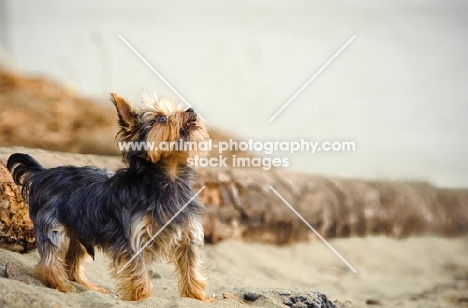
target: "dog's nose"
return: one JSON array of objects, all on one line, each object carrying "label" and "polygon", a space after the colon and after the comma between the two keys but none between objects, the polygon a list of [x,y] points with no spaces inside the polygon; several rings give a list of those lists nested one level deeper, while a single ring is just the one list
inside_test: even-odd
[{"label": "dog's nose", "polygon": [[189,108],[185,111],[188,113],[195,113],[193,109],[194,108]]}]

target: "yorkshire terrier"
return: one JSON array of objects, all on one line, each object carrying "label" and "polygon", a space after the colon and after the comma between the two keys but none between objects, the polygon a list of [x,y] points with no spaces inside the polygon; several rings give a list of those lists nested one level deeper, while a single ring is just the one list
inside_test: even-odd
[{"label": "yorkshire terrier", "polygon": [[[23,196],[29,205],[29,214],[33,223],[40,259],[35,271],[46,286],[65,292],[71,292],[75,290],[69,280],[77,282],[88,288],[105,293],[105,290],[90,282],[84,275],[83,266],[88,254],[94,259],[94,248],[100,248],[111,257],[111,271],[117,282],[117,287],[124,300],[140,300],[151,296],[152,285],[146,266],[156,261],[169,261],[175,264],[180,296],[205,300],[205,280],[199,250],[204,244],[204,235],[200,217],[205,207],[196,199],[191,185],[196,173],[187,163],[187,159],[196,155],[202,156],[207,153],[199,147],[182,145],[206,142],[209,137],[202,120],[192,108],[182,108],[172,99],[144,96],[145,106],[137,110],[125,99],[115,94],[111,94],[111,99],[117,110],[119,130],[115,140],[119,142],[154,144],[153,149],[141,145],[124,149],[122,153],[127,166],[113,174],[108,171],[94,167],[63,166],[46,169],[29,155],[17,153],[10,156],[7,166],[12,173],[14,181],[22,187]],[[180,145],[168,147],[168,143]]]}]

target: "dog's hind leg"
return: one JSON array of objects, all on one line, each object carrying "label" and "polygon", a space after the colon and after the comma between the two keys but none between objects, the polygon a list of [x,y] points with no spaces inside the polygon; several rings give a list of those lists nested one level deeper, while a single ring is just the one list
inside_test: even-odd
[{"label": "dog's hind leg", "polygon": [[175,264],[179,282],[179,292],[181,296],[201,300],[205,300],[205,292],[206,280],[202,272],[202,263],[199,251],[203,245],[203,228],[199,220],[192,220],[188,228],[182,232],[182,237],[180,241],[176,246],[173,256],[173,261]]},{"label": "dog's hind leg", "polygon": [[41,258],[39,264],[36,266],[35,271],[43,283],[50,288],[54,288],[62,292],[73,292],[75,289],[70,282],[67,275],[65,265],[65,256],[68,249],[70,240],[63,225],[57,225],[54,227],[49,229],[36,227],[41,224],[35,224],[35,230],[38,249]]},{"label": "dog's hind leg", "polygon": [[89,257],[85,248],[76,237],[72,236],[70,239],[69,249],[66,255],[66,263],[68,271],[68,276],[70,280],[75,281],[81,284],[87,288],[93,290],[103,293],[107,293],[105,289],[98,286],[88,280],[84,273],[84,265],[86,261]]}]

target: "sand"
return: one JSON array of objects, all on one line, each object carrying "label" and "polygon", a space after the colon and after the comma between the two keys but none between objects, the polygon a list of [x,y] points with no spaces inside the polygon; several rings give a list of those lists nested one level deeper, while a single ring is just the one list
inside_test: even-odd
[{"label": "sand", "polygon": [[[229,240],[213,245],[206,245],[202,255],[208,266],[207,273],[209,281],[206,293],[215,298],[215,303],[207,303],[179,297],[176,288],[177,282],[173,274],[173,267],[169,264],[159,264],[152,269],[153,293],[151,297],[139,302],[120,301],[115,291],[114,281],[109,275],[107,269],[108,259],[100,252],[86,269],[90,279],[107,289],[109,295],[87,290],[77,285],[77,293],[64,294],[43,286],[32,274],[32,269],[38,258],[37,250],[24,255],[0,249],[0,275],[5,276],[3,272],[6,266],[13,278],[0,278],[0,307],[192,307],[244,307],[248,305],[260,307],[287,307],[282,302],[288,298],[277,294],[281,291],[290,291],[294,294],[306,294],[316,290],[325,294],[338,307],[468,307],[468,238],[445,239],[441,238],[416,238],[397,240],[382,237],[331,239],[330,243],[357,271],[357,275],[319,240],[306,243],[298,243],[281,247],[270,245]],[[260,293],[261,297],[250,303],[242,298],[247,291]],[[223,299],[223,293],[229,293],[239,299]]]}]

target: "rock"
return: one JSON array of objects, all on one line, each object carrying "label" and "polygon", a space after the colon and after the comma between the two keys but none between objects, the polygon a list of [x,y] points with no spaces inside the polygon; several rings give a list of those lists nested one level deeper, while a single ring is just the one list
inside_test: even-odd
[{"label": "rock", "polygon": [[150,269],[149,271],[148,269],[148,274],[151,279],[160,279],[162,278],[161,274],[160,274],[152,269]]},{"label": "rock", "polygon": [[7,262],[5,266],[5,277],[9,279],[13,279],[19,281],[20,281],[26,284],[29,284],[29,280],[27,275],[23,274],[17,266],[10,262]]},{"label": "rock", "polygon": [[309,294],[305,295],[306,294],[296,294],[290,296],[282,303],[292,308],[301,308],[305,307],[310,308],[336,308],[334,304],[329,301],[326,296],[318,291],[314,291]]},{"label": "rock", "polygon": [[336,306],[330,301],[328,299],[326,295],[322,293],[318,292],[317,292],[322,301],[320,307],[323,308],[336,308]]},{"label": "rock", "polygon": [[367,299],[366,301],[366,305],[381,305],[381,302],[379,300],[375,299]]},{"label": "rock", "polygon": [[244,295],[244,299],[250,301],[256,301],[260,296],[261,298],[261,295],[255,292],[246,292]]},{"label": "rock", "polygon": [[299,301],[303,302],[307,300],[307,296],[305,295],[300,295],[296,296],[297,301]]},{"label": "rock", "polygon": [[280,291],[278,294],[282,296],[287,296],[291,295],[291,291]]}]

